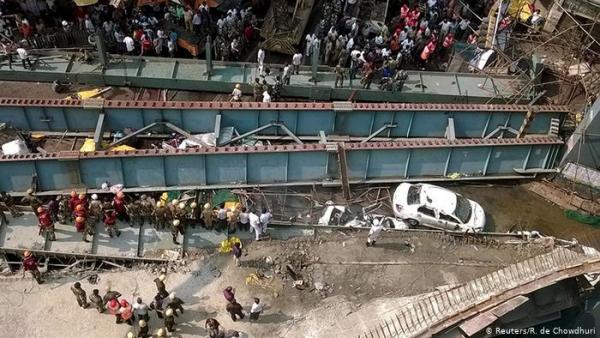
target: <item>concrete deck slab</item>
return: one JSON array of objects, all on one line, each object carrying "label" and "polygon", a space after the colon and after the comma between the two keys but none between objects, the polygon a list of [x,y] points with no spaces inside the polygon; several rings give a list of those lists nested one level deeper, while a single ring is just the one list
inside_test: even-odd
[{"label": "concrete deck slab", "polygon": [[98,223],[96,227],[96,234],[94,239],[95,249],[95,254],[107,256],[118,256],[133,257],[137,256],[138,250],[138,244],[140,229],[139,227],[131,227],[127,224],[122,222],[117,222],[117,227],[121,233],[120,236],[111,238],[105,229],[103,223]]},{"label": "concrete deck slab", "polygon": [[52,241],[48,243],[47,249],[51,251],[63,252],[80,253],[92,253],[92,245],[91,241],[87,243],[82,241],[82,234],[76,231],[74,224],[67,224],[65,225],[57,223],[56,222],[55,227],[56,241]]},{"label": "concrete deck slab", "polygon": [[36,216],[32,213],[25,213],[25,215],[15,219],[9,216],[7,216],[10,223],[5,228],[4,225],[0,231],[0,245],[7,248],[29,249],[42,250],[44,249],[45,242],[44,237],[37,234],[39,230]]},{"label": "concrete deck slab", "polygon": [[[149,225],[145,225],[143,229],[142,243],[142,253],[144,257],[148,254],[156,253],[162,250],[176,250],[181,249],[182,245],[177,245],[172,242],[172,237],[170,231],[170,229],[160,230],[157,231],[153,226]],[[183,237],[180,233],[178,236],[178,242],[183,244]]]}]

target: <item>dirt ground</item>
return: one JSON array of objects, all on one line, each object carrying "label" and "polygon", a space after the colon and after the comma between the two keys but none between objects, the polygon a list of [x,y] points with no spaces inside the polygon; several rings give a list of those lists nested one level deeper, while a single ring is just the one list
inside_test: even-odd
[{"label": "dirt ground", "polygon": [[[436,287],[461,283],[543,251],[540,247],[496,247],[489,243],[456,243],[448,238],[437,235],[386,233],[374,248],[365,247],[364,233],[335,231],[331,234],[320,231],[315,237],[292,239],[284,242],[272,241],[248,243],[241,267],[235,267],[229,254],[191,255],[186,264],[171,268],[166,282],[168,291],[175,291],[185,302],[185,313],[176,318],[177,330],[172,337],[205,337],[204,320],[214,316],[225,328],[238,330],[246,337],[331,337],[354,336],[373,327],[379,317],[392,315],[414,295],[434,291]],[[130,301],[140,295],[148,304],[156,291],[153,280],[158,273],[156,267],[142,267],[134,270],[100,272],[97,285],[91,285],[87,279],[91,271],[67,274],[60,272],[49,274],[46,284],[38,285],[30,278],[21,279],[20,274],[0,280],[0,323],[10,337],[74,337],[74,331],[78,337],[124,337],[131,328],[126,324],[117,325],[109,314],[98,314],[95,309],[80,309],[69,288],[73,282],[80,280],[84,289],[90,293],[94,287],[103,291],[107,285],[120,292]],[[256,324],[245,320],[234,322],[227,315],[222,291],[228,284],[236,288],[236,297],[246,310],[250,308],[253,297],[259,297],[266,304],[267,309]],[[150,326],[153,332],[163,325],[152,312]],[[387,262],[391,265],[345,265],[352,262]],[[303,291],[292,286],[293,280],[304,280]],[[246,283],[246,279],[253,274],[261,276]],[[287,267],[298,275],[292,278]],[[454,263],[463,263],[470,266],[458,266]],[[415,246],[413,252],[406,242]]]}]

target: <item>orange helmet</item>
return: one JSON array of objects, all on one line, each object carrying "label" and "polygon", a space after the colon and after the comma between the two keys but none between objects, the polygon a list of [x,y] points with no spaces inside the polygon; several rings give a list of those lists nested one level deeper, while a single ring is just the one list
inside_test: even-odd
[{"label": "orange helmet", "polygon": [[76,222],[81,223],[85,221],[85,218],[80,216],[76,218]]},{"label": "orange helmet", "polygon": [[78,204],[75,209],[78,211],[80,211],[84,210],[84,206],[82,204]]},{"label": "orange helmet", "polygon": [[42,207],[38,207],[37,210],[38,213],[42,213],[44,209]]},{"label": "orange helmet", "polygon": [[85,194],[84,193],[80,193],[79,195],[79,199],[84,199],[85,198]]},{"label": "orange helmet", "polygon": [[116,194],[117,198],[122,198],[124,197],[124,193],[120,191]]},{"label": "orange helmet", "polygon": [[129,305],[127,301],[124,299],[123,298],[120,302],[120,306],[123,307],[127,307]]},{"label": "orange helmet", "polygon": [[27,250],[28,251],[24,251],[24,257],[28,257],[31,256],[31,252]]},{"label": "orange helmet", "polygon": [[74,191],[73,191],[70,193],[71,197],[76,197],[77,195],[78,194]]},{"label": "orange helmet", "polygon": [[112,299],[110,302],[110,307],[114,308],[118,306],[118,303],[116,299]]}]

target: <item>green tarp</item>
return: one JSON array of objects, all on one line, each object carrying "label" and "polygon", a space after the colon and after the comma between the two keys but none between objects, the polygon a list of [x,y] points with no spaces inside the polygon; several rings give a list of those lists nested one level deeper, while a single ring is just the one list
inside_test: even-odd
[{"label": "green tarp", "polygon": [[596,216],[579,213],[579,212],[571,210],[565,210],[564,213],[567,218],[575,220],[582,223],[591,225],[595,227],[600,227],[600,216]]},{"label": "green tarp", "polygon": [[239,201],[237,196],[229,191],[230,190],[223,189],[215,192],[212,199],[212,205],[214,206],[218,206],[222,203],[227,202],[237,202]]}]

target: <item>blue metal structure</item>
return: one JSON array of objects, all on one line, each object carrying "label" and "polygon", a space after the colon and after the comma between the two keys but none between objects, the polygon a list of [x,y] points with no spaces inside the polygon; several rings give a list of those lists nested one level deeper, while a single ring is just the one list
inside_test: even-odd
[{"label": "blue metal structure", "polygon": [[[275,121],[284,125],[297,136],[317,136],[322,131],[327,135],[340,135],[352,137],[367,137],[379,131],[379,135],[394,138],[429,137],[445,137],[450,127],[456,138],[484,138],[506,130],[518,131],[522,127],[529,111],[532,117],[527,124],[527,134],[549,135],[553,123],[561,123],[563,114],[569,110],[564,106],[489,105],[439,104],[353,104],[345,102],[333,103],[269,103],[189,102],[118,101],[101,101],[93,103],[71,100],[0,99],[0,122],[8,122],[17,129],[28,131],[95,131],[99,126],[104,130],[140,129],[155,122],[169,122],[191,133],[203,133],[217,131],[224,127],[233,127],[240,133],[246,133]],[[261,135],[283,135],[276,126],[260,131]],[[387,125],[386,130],[379,130]]]}]

